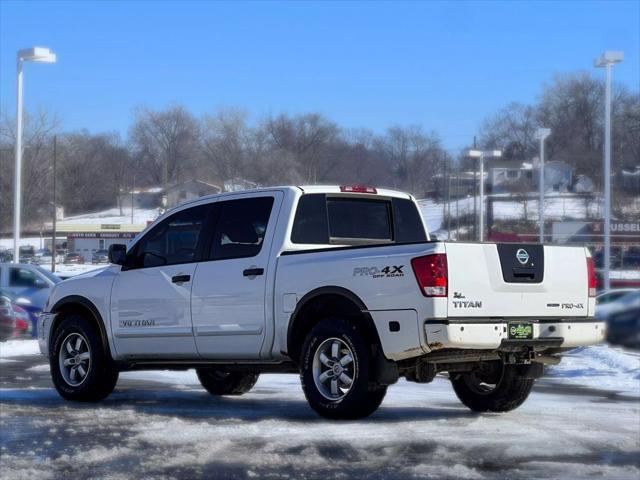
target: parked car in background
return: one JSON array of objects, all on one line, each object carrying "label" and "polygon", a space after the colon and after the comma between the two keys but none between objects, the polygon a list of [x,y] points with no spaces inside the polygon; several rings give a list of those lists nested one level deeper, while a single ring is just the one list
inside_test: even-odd
[{"label": "parked car in background", "polygon": [[[612,247],[610,255],[610,267],[613,269],[617,269],[621,268],[622,262],[622,252],[620,247]],[[601,248],[598,249],[593,252],[593,259],[596,269],[604,269],[604,250]]]},{"label": "parked car in background", "polygon": [[58,264],[62,264],[64,261],[67,251],[65,250],[57,250],[56,253],[56,263]]},{"label": "parked car in background", "polygon": [[16,264],[2,263],[0,266],[0,288],[11,296],[15,304],[28,312],[32,327],[32,333],[35,337],[37,333],[37,321],[39,313],[43,310],[52,287],[62,280],[50,272],[38,266],[29,264]]},{"label": "parked car in background", "polygon": [[105,249],[95,251],[92,255],[92,259],[91,263],[94,264],[105,264],[109,262],[108,257],[108,251]]},{"label": "parked car in background", "polygon": [[10,297],[0,292],[0,341],[5,341],[13,337],[15,329],[16,316],[12,306],[12,301]]},{"label": "parked car in background", "polygon": [[36,253],[35,247],[29,245],[25,246],[24,245],[19,247],[19,263],[32,263]]},{"label": "parked car in background", "polygon": [[607,339],[610,343],[629,347],[640,348],[640,289],[633,289],[617,299],[608,303],[596,305],[596,317],[607,322]]},{"label": "parked car in background", "polygon": [[13,257],[12,251],[8,249],[4,248],[0,249],[0,263],[4,262],[8,262],[12,261]]},{"label": "parked car in background", "polygon": [[622,265],[624,269],[640,269],[640,247],[629,247],[626,251],[623,257]]},{"label": "parked car in background", "polygon": [[33,258],[32,263],[36,265],[51,265],[53,260],[51,252],[49,250],[45,250],[36,254]]},{"label": "parked car in background", "polygon": [[69,253],[65,256],[64,260],[64,264],[84,264],[85,261],[83,256],[77,253]]},{"label": "parked car in background", "polygon": [[619,299],[628,293],[636,291],[638,289],[630,288],[615,288],[602,292],[596,296],[596,305],[605,305],[609,303],[613,302]]},{"label": "parked car in background", "polygon": [[[14,297],[6,291],[0,290],[0,331],[11,323],[10,317],[13,317],[13,326],[10,336],[5,338],[18,337],[26,337],[31,335],[32,325],[31,315],[28,311],[17,304]],[[4,333],[0,333],[0,338],[4,339]]]}]

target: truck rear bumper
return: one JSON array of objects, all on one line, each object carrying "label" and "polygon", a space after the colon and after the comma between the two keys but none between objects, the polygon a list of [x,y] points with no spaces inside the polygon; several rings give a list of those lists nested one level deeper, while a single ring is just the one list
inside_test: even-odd
[{"label": "truck rear bumper", "polygon": [[[498,349],[504,341],[509,341],[508,329],[509,321],[505,320],[484,322],[459,320],[453,321],[442,321],[432,320],[426,322],[424,327],[426,336],[427,346],[430,351],[446,348],[471,349]],[[562,348],[570,348],[595,344],[604,341],[606,333],[605,323],[589,319],[585,321],[585,319],[559,319],[555,321],[523,320],[531,323],[533,328],[533,345],[535,340],[554,339],[562,339],[561,345],[553,345]],[[524,344],[527,340],[520,340]],[[536,342],[541,345],[545,342]]]}]

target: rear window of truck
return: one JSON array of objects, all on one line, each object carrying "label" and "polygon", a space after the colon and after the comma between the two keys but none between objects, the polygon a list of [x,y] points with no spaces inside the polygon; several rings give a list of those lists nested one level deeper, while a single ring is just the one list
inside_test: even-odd
[{"label": "rear window of truck", "polygon": [[328,196],[324,194],[306,194],[300,198],[294,220],[291,241],[297,244],[350,244],[405,243],[426,241],[426,235],[418,210],[411,200],[394,198],[389,200],[340,196]]}]

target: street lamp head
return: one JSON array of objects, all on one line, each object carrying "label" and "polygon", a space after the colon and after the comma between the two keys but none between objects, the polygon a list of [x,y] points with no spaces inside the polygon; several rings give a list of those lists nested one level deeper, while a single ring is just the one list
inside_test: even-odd
[{"label": "street lamp head", "polygon": [[551,134],[551,129],[549,128],[542,128],[542,127],[537,129],[536,136],[537,139],[544,140]]},{"label": "street lamp head", "polygon": [[623,61],[624,57],[624,53],[621,51],[604,51],[594,62],[594,66],[600,68],[619,63]]},{"label": "street lamp head", "polygon": [[49,48],[41,47],[32,47],[34,48],[23,49],[18,51],[17,55],[18,61],[27,61],[41,63],[56,63],[56,53],[51,52]]}]

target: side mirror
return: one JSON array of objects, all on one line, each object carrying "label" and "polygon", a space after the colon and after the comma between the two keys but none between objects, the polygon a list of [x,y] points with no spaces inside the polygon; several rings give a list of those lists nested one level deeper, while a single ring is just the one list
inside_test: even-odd
[{"label": "side mirror", "polygon": [[43,280],[39,278],[37,279],[36,279],[34,284],[35,288],[41,289],[45,289],[49,287],[49,286],[46,281]]},{"label": "side mirror", "polygon": [[125,265],[126,255],[126,245],[120,244],[113,244],[109,246],[108,255],[109,262],[112,264],[121,265],[121,266]]}]

